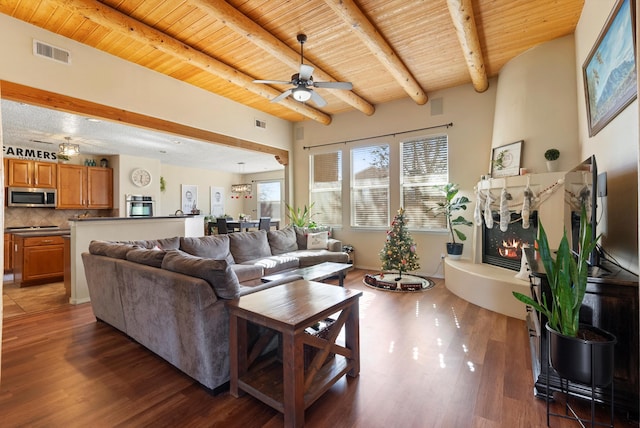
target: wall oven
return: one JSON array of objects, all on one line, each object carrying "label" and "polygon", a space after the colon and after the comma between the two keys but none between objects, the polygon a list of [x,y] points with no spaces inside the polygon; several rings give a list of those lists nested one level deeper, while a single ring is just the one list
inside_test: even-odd
[{"label": "wall oven", "polygon": [[154,201],[151,196],[137,195],[132,195],[128,194],[130,195],[125,195],[125,212],[126,217],[152,217],[154,214]]},{"label": "wall oven", "polygon": [[56,199],[57,193],[56,189],[32,188],[9,187],[7,191],[7,206],[12,207],[44,207],[55,208],[56,204]]}]

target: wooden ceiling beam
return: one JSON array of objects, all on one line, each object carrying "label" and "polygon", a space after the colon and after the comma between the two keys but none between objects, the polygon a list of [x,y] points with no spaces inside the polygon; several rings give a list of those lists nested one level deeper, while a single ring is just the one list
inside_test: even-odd
[{"label": "wooden ceiling beam", "polygon": [[[164,53],[171,55],[204,71],[220,77],[255,94],[268,99],[272,99],[278,96],[280,92],[268,86],[253,83],[253,78],[233,68],[214,58],[183,43],[176,39],[101,3],[93,0],[59,0],[56,5],[68,10],[109,30],[114,31],[146,44]],[[309,106],[290,99],[284,99],[280,104],[304,116],[326,125],[331,124],[331,116]]]},{"label": "wooden ceiling beam", "polygon": [[353,0],[325,0],[326,4],[331,7],[334,12],[354,30],[371,52],[388,71],[406,92],[417,104],[422,105],[428,101],[428,97],[420,85],[395,51],[356,4]]},{"label": "wooden ceiling beam", "polygon": [[289,155],[287,150],[221,134],[214,132],[177,123],[105,105],[39,89],[0,79],[0,98],[17,102],[33,105],[88,117],[96,117],[116,123],[120,123],[137,127],[195,139],[211,144],[215,144],[273,155],[280,164],[287,165],[289,161]]},{"label": "wooden ceiling beam", "polygon": [[489,85],[484,62],[473,11],[471,0],[447,0],[449,11],[458,37],[474,88],[478,92],[482,92],[486,91]]},{"label": "wooden ceiling beam", "polygon": [[[214,0],[210,1],[200,0],[190,2],[201,10],[221,21],[229,28],[233,30],[271,55],[297,71],[300,66],[300,52],[293,49],[236,9],[224,0]],[[373,105],[352,91],[340,90],[334,90],[332,94],[367,115],[372,115],[375,111]],[[305,63],[314,67],[314,80],[323,81],[338,81],[336,79],[306,59]],[[268,77],[262,76],[263,79]]]}]

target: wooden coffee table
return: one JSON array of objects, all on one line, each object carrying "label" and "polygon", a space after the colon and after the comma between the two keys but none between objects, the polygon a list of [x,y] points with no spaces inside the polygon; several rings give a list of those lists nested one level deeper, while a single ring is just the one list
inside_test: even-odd
[{"label": "wooden coffee table", "polygon": [[272,275],[268,275],[261,278],[262,282],[269,282],[281,279],[287,276],[294,275],[299,275],[303,277],[303,279],[310,281],[322,281],[334,276],[338,276],[339,282],[339,286],[344,287],[344,280],[347,271],[353,267],[353,265],[345,263],[325,262],[316,265],[303,268],[290,269],[282,271]]},{"label": "wooden coffee table", "polygon": [[[359,298],[363,292],[305,280],[298,280],[244,296],[227,303],[230,314],[230,394],[236,397],[245,392],[283,413],[286,428],[304,426],[304,411],[345,374],[354,377],[358,377],[360,366],[359,335]],[[305,328],[340,312],[326,339],[306,333]],[[258,357],[278,332],[282,335],[282,362],[275,355],[266,359]],[[247,335],[248,321],[269,328],[250,350]],[[304,344],[318,349],[307,371],[304,367]],[[336,343],[336,338],[344,325],[345,331],[345,346]],[[327,360],[328,353],[335,353],[334,357]]]}]

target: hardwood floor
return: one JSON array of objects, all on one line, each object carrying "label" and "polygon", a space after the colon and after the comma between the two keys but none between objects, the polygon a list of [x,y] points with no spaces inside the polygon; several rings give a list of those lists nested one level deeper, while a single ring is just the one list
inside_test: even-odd
[{"label": "hardwood floor", "polygon": [[3,319],[6,319],[27,314],[35,313],[68,305],[69,298],[65,294],[64,282],[60,282],[26,287],[21,288],[12,283],[8,277],[9,281],[3,282]]},{"label": "hardwood floor", "polygon": [[[546,427],[545,402],[533,397],[527,333],[524,322],[485,310],[461,300],[446,289],[441,279],[432,290],[415,293],[396,293],[368,288],[361,281],[364,271],[356,270],[348,274],[344,285],[364,291],[360,303],[361,372],[358,378],[343,378],[305,412],[306,427]],[[94,319],[90,304],[62,306],[48,311],[4,319],[2,367],[0,390],[0,424],[4,427],[27,426],[42,427],[111,426],[250,427],[278,427],[283,425],[283,415],[247,395],[237,399],[226,392],[214,395],[158,357],[109,326]],[[576,422],[552,417],[551,427],[574,427]],[[619,416],[615,422],[618,427],[639,426]],[[598,407],[599,420],[608,420],[608,408]],[[554,404],[554,411],[559,412],[559,404]]]}]

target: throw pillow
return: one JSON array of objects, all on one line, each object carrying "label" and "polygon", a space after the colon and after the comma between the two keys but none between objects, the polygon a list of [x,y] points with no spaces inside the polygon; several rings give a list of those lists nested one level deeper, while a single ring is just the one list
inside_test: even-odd
[{"label": "throw pillow", "polygon": [[322,231],[324,232],[310,233],[307,236],[307,250],[316,249],[326,249],[328,241],[328,231]]},{"label": "throw pillow", "polygon": [[89,243],[89,251],[91,254],[104,256],[113,258],[122,259],[126,259],[126,254],[132,250],[140,247],[132,244],[126,243],[121,243],[109,241],[104,241],[94,240]]},{"label": "throw pillow", "polygon": [[230,242],[230,249],[236,263],[243,263],[247,261],[258,259],[271,256],[271,249],[270,249],[266,231],[262,230],[257,231],[233,233],[228,235]]},{"label": "throw pillow", "polygon": [[203,279],[213,287],[215,293],[219,298],[232,299],[239,297],[240,287],[237,276],[225,260],[216,260],[197,257],[178,250],[167,251],[162,263],[162,268],[171,271]]},{"label": "throw pillow", "polygon": [[152,249],[135,249],[131,250],[126,253],[126,260],[141,264],[158,268],[160,268],[163,260],[166,253],[164,250],[154,248]]},{"label": "throw pillow", "polygon": [[195,256],[205,258],[209,258],[219,260],[225,260],[230,264],[234,264],[234,259],[230,252],[229,239],[228,235],[218,235],[214,236],[194,237],[180,237],[180,250]]},{"label": "throw pillow", "polygon": [[294,229],[290,227],[288,227],[281,230],[268,231],[267,234],[268,241],[271,248],[271,253],[274,255],[278,255],[298,250],[298,246],[296,240],[296,233]]}]

